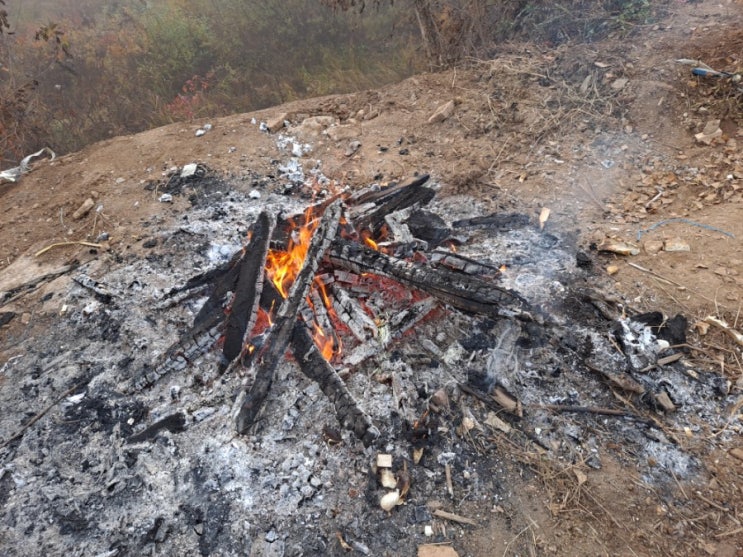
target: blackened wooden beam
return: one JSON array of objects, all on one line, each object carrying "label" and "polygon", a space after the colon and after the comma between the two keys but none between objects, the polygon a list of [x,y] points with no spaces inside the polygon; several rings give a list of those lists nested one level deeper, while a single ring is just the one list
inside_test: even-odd
[{"label": "blackened wooden beam", "polygon": [[251,331],[255,323],[263,286],[267,254],[274,224],[273,219],[265,210],[258,217],[254,225],[250,241],[240,264],[239,276],[236,283],[233,300],[226,320],[223,350],[223,358],[219,365],[222,371],[242,352],[246,331]]}]

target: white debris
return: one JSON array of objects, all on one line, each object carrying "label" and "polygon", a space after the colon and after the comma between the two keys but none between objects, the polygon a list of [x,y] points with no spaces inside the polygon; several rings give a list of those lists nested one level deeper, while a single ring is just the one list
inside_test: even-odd
[{"label": "white debris", "polygon": [[180,176],[182,178],[187,178],[192,176],[196,174],[198,167],[198,163],[191,163],[184,165],[181,171]]},{"label": "white debris", "polygon": [[30,170],[29,165],[31,160],[42,155],[46,152],[49,153],[50,161],[52,161],[56,158],[56,154],[50,149],[46,147],[38,151],[23,158],[19,166],[5,170],[0,173],[0,184],[4,181],[11,182],[16,182],[20,177],[23,174]]},{"label": "white debris", "polygon": [[249,192],[248,197],[251,199],[260,199],[261,195],[261,194],[258,190],[254,189]]},{"label": "white debris", "polygon": [[159,198],[159,202],[164,203],[172,203],[174,197],[170,194],[164,193],[166,194],[162,194]]}]

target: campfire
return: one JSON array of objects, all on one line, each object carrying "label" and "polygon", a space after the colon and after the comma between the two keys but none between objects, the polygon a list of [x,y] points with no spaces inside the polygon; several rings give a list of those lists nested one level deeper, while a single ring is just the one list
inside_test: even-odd
[{"label": "campfire", "polygon": [[[454,249],[438,249],[443,243],[453,248],[459,241],[442,219],[421,209],[434,198],[434,191],[426,186],[428,174],[404,184],[364,190],[355,194],[340,194],[308,208],[303,214],[277,219],[266,211],[260,214],[249,232],[247,244],[223,266],[191,278],[183,287],[171,290],[170,297],[199,287],[210,292],[190,331],[154,364],[135,379],[133,388],[140,391],[168,373],[185,369],[190,361],[217,344],[221,347],[220,371],[231,371],[236,367],[255,366],[255,380],[244,395],[237,418],[237,432],[246,433],[257,420],[273,380],[274,372],[289,345],[301,372],[318,383],[325,394],[333,401],[339,422],[369,446],[380,433],[350,393],[331,362],[341,359],[345,335],[354,338],[362,353],[385,348],[392,338],[402,335],[442,304],[453,310],[489,316],[533,320],[525,300],[517,294],[494,283],[501,269],[458,255]],[[526,225],[522,216],[496,216],[457,222],[459,229],[472,226],[515,224]],[[380,317],[364,300],[375,287],[376,294],[390,302],[385,310],[393,315],[382,334]],[[407,293],[394,295],[401,287]]]}]

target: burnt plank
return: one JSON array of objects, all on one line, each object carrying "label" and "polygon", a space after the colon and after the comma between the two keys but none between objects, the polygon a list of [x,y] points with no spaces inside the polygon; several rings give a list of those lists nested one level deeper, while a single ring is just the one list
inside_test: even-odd
[{"label": "burnt plank", "polygon": [[219,366],[222,370],[240,354],[243,348],[243,343],[246,331],[251,330],[255,322],[263,286],[264,272],[269,245],[273,229],[273,218],[265,211],[259,215],[253,228],[251,238],[241,262],[233,300],[225,325],[225,330],[223,350],[223,359]]}]

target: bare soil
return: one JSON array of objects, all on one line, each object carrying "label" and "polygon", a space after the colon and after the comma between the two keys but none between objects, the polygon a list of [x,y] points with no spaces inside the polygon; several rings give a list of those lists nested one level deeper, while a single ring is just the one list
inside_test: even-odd
[{"label": "bare soil", "polygon": [[[152,222],[166,228],[178,220],[189,200],[175,197],[173,204],[158,202],[161,192],[144,189],[173,167],[196,162],[242,180],[245,192],[254,189],[253,174],[277,174],[277,133],[262,132],[257,124],[285,115],[291,127],[279,131],[313,146],[303,158],[305,168],[318,160],[324,175],[355,188],[429,172],[441,186],[438,198],[474,198],[483,212],[519,210],[537,219],[545,207],[551,211],[545,228],[559,230],[591,257],[598,281],[631,312],[660,310],[668,317],[680,312],[690,320],[688,361],[728,379],[733,386],[729,396],[720,400],[735,436],[706,428],[674,431],[679,443],[705,463],[702,471],[661,487],[645,483],[640,470],[655,463],[639,462],[620,445],[600,447],[604,466],[583,476],[565,462],[551,462],[502,440],[504,474],[519,503],[480,509],[485,524],[463,530],[453,544],[460,555],[680,555],[743,556],[743,460],[729,451],[741,449],[741,392],[743,388],[742,348],[714,327],[707,331],[693,325],[708,315],[717,315],[741,331],[743,295],[743,84],[694,76],[676,58],[700,59],[717,70],[743,72],[743,2],[675,2],[668,19],[600,43],[549,48],[533,44],[509,45],[493,60],[478,60],[456,70],[420,75],[384,89],[301,101],[263,111],[211,120],[212,129],[199,138],[194,134],[206,121],[181,123],[96,144],[51,162],[38,162],[18,183],[0,185],[0,291],[5,291],[72,261],[149,254],[142,242],[152,235]],[[61,308],[43,301],[43,289],[15,299],[0,309],[18,314],[2,331],[3,338],[36,337],[43,340]],[[595,246],[608,241],[631,243],[640,251],[632,256],[596,252]],[[706,146],[693,137],[717,118],[723,134]],[[442,122],[428,123],[436,109],[453,100],[453,114]],[[72,216],[89,196],[97,207],[78,220]],[[17,348],[3,341],[0,365],[17,355]],[[327,131],[310,117],[331,115],[337,123]],[[666,251],[658,247],[677,239],[690,251]],[[0,374],[0,389],[13,389]],[[103,230],[111,236],[107,241],[96,239]],[[74,242],[101,243],[97,248]]]}]

